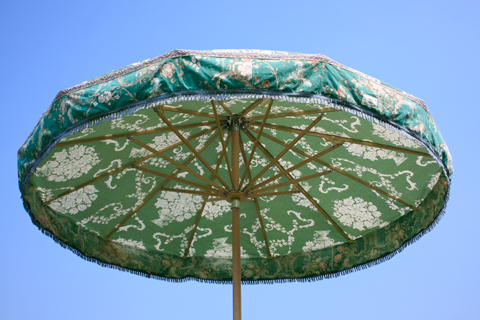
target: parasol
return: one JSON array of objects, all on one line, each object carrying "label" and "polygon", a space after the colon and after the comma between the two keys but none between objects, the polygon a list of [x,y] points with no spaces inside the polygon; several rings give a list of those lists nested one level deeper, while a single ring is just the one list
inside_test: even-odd
[{"label": "parasol", "polygon": [[144,276],[172,281],[194,280],[218,283],[234,283],[234,319],[241,319],[240,283],[261,283],[316,280],[345,274],[386,260],[430,230],[441,218],[447,201],[453,169],[448,149],[423,101],[371,77],[333,61],[326,56],[257,50],[225,50],[203,51],[176,50],[158,57],[131,65],[60,92],[19,151],[19,182],[25,207],[35,224],[46,234],[84,259]]}]

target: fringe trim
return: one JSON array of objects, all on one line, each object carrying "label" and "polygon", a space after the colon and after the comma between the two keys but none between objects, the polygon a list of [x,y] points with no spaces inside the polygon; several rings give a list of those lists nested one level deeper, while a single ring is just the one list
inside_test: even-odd
[{"label": "fringe trim", "polygon": [[276,99],[274,100],[308,104],[306,103],[320,104],[330,108],[345,111],[365,119],[370,122],[378,124],[403,136],[414,140],[426,148],[429,153],[441,166],[450,184],[449,172],[436,151],[416,133],[412,132],[384,117],[342,100],[332,98],[328,98],[320,95],[307,93],[290,93],[261,90],[243,90],[225,90],[195,91],[172,93],[130,104],[114,110],[99,114],[89,118],[81,120],[68,128],[61,134],[51,140],[49,144],[39,153],[39,157],[28,167],[19,188],[23,194],[26,183],[40,162],[48,155],[52,148],[64,138],[87,128],[131,114],[143,109],[157,106],[163,104],[169,104],[184,101],[202,101],[221,100],[244,99]]},{"label": "fringe trim", "polygon": [[265,98],[298,103],[314,103],[344,111],[363,118],[372,123],[380,125],[403,136],[414,140],[426,148],[429,153],[441,167],[447,180],[447,188],[443,207],[432,223],[393,252],[374,260],[339,272],[303,278],[293,278],[250,280],[242,280],[242,284],[268,284],[294,282],[311,282],[334,278],[371,267],[389,260],[428,233],[439,223],[445,213],[450,194],[451,182],[449,177],[448,170],[435,150],[425,141],[415,133],[410,131],[386,118],[353,104],[340,100],[313,94],[303,93],[289,93],[258,90],[225,90],[223,91],[202,91],[173,93],[127,105],[116,110],[101,114],[78,122],[70,127],[64,132],[50,141],[46,148],[42,151],[37,159],[30,166],[25,175],[21,185],[21,196],[25,209],[29,214],[33,222],[43,234],[47,235],[64,248],[69,250],[84,260],[95,263],[101,266],[127,272],[149,278],[171,282],[185,282],[191,280],[204,283],[225,284],[231,284],[233,280],[209,280],[189,276],[181,279],[164,277],[103,262],[95,258],[89,257],[62,241],[52,233],[44,228],[36,221],[24,196],[24,191],[28,180],[35,171],[39,163],[48,155],[52,148],[64,138],[70,135],[105,122],[110,121],[146,108],[150,108],[163,104],[169,104],[177,102],[194,100],[199,101],[245,99],[260,99]]},{"label": "fringe trim", "polygon": [[[428,233],[437,225],[444,216],[449,198],[450,192],[450,188],[448,188],[445,198],[444,205],[440,212],[431,224],[411,239],[407,241],[396,250],[384,256],[374,260],[339,272],[303,278],[283,278],[279,279],[241,280],[242,285],[270,284],[298,282],[314,282],[326,279],[331,279],[335,278],[372,267],[392,259],[396,255]],[[85,255],[76,249],[65,243],[49,231],[41,227],[33,218],[29,210],[27,210],[35,224],[43,234],[51,238],[62,247],[71,251],[84,260],[98,264],[99,266],[113,269],[138,275],[143,277],[170,282],[180,282],[195,281],[203,283],[216,284],[232,284],[232,280],[212,280],[193,277],[191,276],[183,278],[170,278],[156,275],[140,271],[128,269],[117,265],[106,263],[94,258]]]}]

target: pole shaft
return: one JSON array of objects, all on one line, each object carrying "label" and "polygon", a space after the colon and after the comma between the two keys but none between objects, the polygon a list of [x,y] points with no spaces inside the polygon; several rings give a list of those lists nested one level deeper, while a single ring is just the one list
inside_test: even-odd
[{"label": "pole shaft", "polygon": [[232,279],[233,285],[233,320],[241,320],[241,282],[240,241],[240,208],[232,207],[232,228],[233,246],[232,251],[233,275]]},{"label": "pole shaft", "polygon": [[239,188],[239,131],[232,131],[232,172],[233,186],[234,190],[238,190]]},{"label": "pole shaft", "polygon": [[[233,320],[241,320],[241,259],[240,228],[240,202],[239,198],[232,198],[232,265],[233,273],[232,277],[233,289]],[[232,142],[231,146],[232,164],[232,182],[234,191],[239,189],[239,143],[240,139],[239,126],[239,121],[238,117],[233,117],[232,130]]]}]

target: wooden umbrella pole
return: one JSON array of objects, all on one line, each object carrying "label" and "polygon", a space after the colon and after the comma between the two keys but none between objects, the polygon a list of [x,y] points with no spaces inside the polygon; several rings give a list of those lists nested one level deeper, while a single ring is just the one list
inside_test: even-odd
[{"label": "wooden umbrella pole", "polygon": [[240,241],[240,202],[238,198],[232,198],[232,239],[233,244],[232,253],[233,275],[232,279],[233,285],[233,320],[241,320],[241,282]]},{"label": "wooden umbrella pole", "polygon": [[[232,254],[233,274],[232,278],[233,290],[233,320],[241,320],[241,260],[240,231],[240,202],[239,198],[232,198]],[[239,133],[239,121],[238,117],[232,117],[232,145],[231,149],[232,159],[232,180],[234,190],[238,192],[239,184]]]}]

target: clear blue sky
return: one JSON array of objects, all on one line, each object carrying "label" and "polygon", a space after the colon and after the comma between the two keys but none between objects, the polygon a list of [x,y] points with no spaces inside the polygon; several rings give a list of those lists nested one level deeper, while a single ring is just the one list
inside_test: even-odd
[{"label": "clear blue sky", "polygon": [[219,49],[242,48],[277,50],[324,54],[341,63],[380,79],[426,101],[452,153],[455,169],[451,196],[446,215],[434,230],[388,262],[338,278],[308,283],[243,286],[243,319],[479,319],[480,284],[478,236],[480,221],[479,129],[477,96],[479,92],[480,22],[480,1],[468,1],[247,1],[231,3],[226,1],[1,1],[0,6],[0,38],[1,142],[0,295],[0,319],[231,319],[231,286],[190,282],[178,284],[148,279],[85,262],[38,231],[23,208],[17,182],[16,153],[58,91],[118,68],[177,49]]}]

